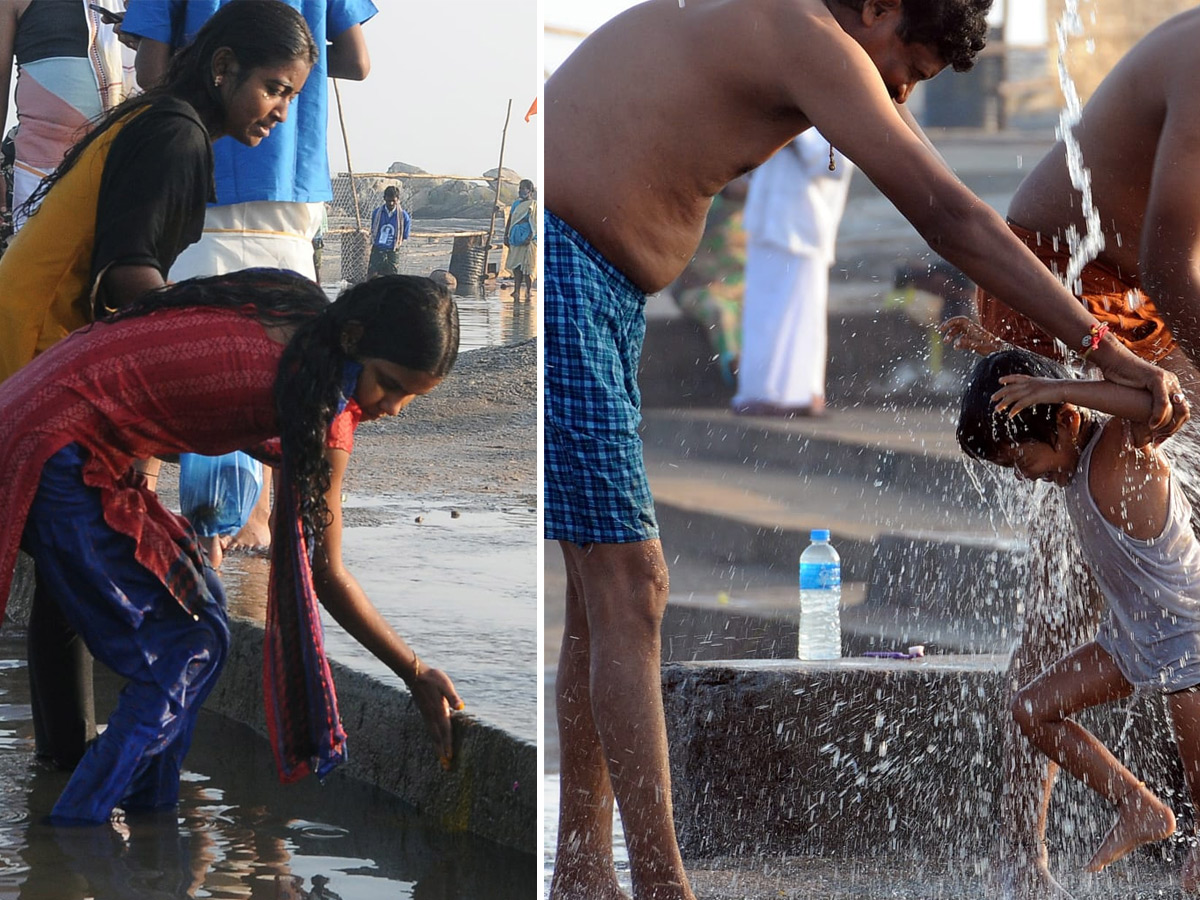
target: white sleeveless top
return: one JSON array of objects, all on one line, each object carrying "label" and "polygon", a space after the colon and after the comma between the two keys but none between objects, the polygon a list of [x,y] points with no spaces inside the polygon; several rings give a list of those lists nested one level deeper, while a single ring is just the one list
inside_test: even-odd
[{"label": "white sleeveless top", "polygon": [[1080,542],[1083,555],[1095,575],[1109,607],[1109,617],[1100,627],[1096,641],[1114,660],[1125,678],[1134,685],[1169,693],[1200,685],[1200,545],[1191,528],[1191,508],[1172,474],[1170,478],[1167,520],[1161,535],[1149,540],[1134,539],[1104,519],[1089,490],[1089,476],[1093,450],[1103,429],[1099,426],[1081,455],[1077,471],[1065,490],[1067,508]]}]

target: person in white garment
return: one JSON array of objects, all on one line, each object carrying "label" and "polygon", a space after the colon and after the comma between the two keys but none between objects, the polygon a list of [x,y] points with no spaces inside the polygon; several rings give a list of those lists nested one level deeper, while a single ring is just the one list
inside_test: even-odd
[{"label": "person in white garment", "polygon": [[808,416],[824,413],[829,269],[834,260],[836,236],[848,195],[852,165],[813,128],[793,139],[752,173],[744,217],[747,242],[743,320],[743,344],[733,408],[736,413],[751,415]]}]

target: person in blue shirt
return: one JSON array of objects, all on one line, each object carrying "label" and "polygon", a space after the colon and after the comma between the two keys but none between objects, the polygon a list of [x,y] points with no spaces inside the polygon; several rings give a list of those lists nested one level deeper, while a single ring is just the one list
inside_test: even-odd
[{"label": "person in blue shirt", "polygon": [[[316,280],[312,240],[321,225],[326,202],[333,200],[326,144],[328,94],[325,77],[364,81],[371,67],[362,25],[379,11],[371,0],[279,0],[298,10],[305,19],[321,54],[309,77],[310,90],[300,92],[287,119],[251,152],[231,141],[217,142],[213,147],[216,203],[208,207],[202,237],[175,261],[169,273],[171,280],[222,274],[250,267],[284,268]],[[136,59],[137,81],[145,89],[162,78],[173,50],[187,43],[217,10],[232,0],[128,0],[122,32],[140,38]],[[229,547],[260,549],[270,546],[269,492],[264,490],[245,527],[233,539]]]},{"label": "person in blue shirt", "polygon": [[368,278],[381,275],[398,274],[399,245],[409,237],[411,224],[411,215],[399,205],[399,189],[394,186],[388,186],[384,192],[384,202],[372,214],[370,235],[371,247],[367,273]]},{"label": "person in blue shirt", "polygon": [[[328,93],[324,76],[363,81],[369,72],[371,62],[361,25],[378,12],[372,0],[281,0],[302,13],[321,52],[310,78],[310,90],[300,94],[287,121],[249,154],[231,141],[214,146],[216,203],[209,207],[202,239],[177,261],[170,274],[172,280],[223,273],[249,267],[282,267],[315,278],[311,241],[320,226],[324,203],[333,199],[326,144]],[[136,60],[138,82],[144,88],[158,82],[174,49],[189,40],[213,13],[231,0],[129,0],[122,32],[140,37]]]}]

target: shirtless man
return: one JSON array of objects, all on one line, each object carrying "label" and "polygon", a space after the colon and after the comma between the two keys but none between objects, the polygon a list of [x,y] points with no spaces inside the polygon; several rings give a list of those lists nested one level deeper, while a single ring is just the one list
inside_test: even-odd
[{"label": "shirtless man", "polygon": [[[1075,286],[1093,314],[1110,324],[1117,337],[1138,355],[1176,372],[1193,403],[1200,400],[1200,272],[1200,192],[1196,183],[1200,165],[1200,59],[1194,50],[1200,40],[1200,8],[1173,17],[1137,43],[1107,76],[1089,100],[1074,131],[1091,178],[1092,199],[1100,218],[1103,248]],[[1067,897],[1047,871],[1043,839],[1052,772],[1008,721],[1005,736],[1006,775],[998,861],[1014,897],[1033,898]],[[1071,184],[1064,143],[1059,142],[1021,184],[1009,206],[1010,225],[1049,268],[1066,274],[1067,229],[1086,230],[1079,193]],[[1054,660],[1093,637],[1104,605],[1095,591],[1068,610],[1029,603],[1019,646],[1008,671],[1014,691],[1025,685]],[[1008,342],[1049,355],[1058,355],[1049,336],[988,293],[980,291],[980,315],[984,329]],[[989,352],[966,320],[951,320],[943,330],[959,347]]]},{"label": "shirtless man", "polygon": [[[547,537],[560,541],[568,578],[565,633],[558,669],[557,707],[561,749],[561,795],[557,864],[550,892],[554,899],[621,897],[610,855],[614,795],[625,827],[635,899],[692,900],[674,834],[661,689],[659,629],[668,594],[668,579],[641,455],[636,374],[642,334],[644,294],[660,290],[682,272],[700,239],[710,200],[727,182],[761,163],[800,132],[814,125],[873,181],[944,258],[1073,347],[1083,349],[1098,324],[1017,239],[999,216],[957,181],[902,107],[914,86],[948,66],[966,70],[983,44],[988,0],[932,2],[933,20],[910,23],[900,0],[650,0],[615,18],[589,37],[546,83],[545,170],[545,516]],[[1110,378],[1151,388],[1155,397],[1154,425],[1177,427],[1187,415],[1176,377],[1134,357],[1114,339],[1101,335],[1091,357]]]}]

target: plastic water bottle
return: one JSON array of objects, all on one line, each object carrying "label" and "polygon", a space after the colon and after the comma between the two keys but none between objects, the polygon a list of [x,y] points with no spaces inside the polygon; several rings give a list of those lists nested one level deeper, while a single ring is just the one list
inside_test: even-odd
[{"label": "plastic water bottle", "polygon": [[840,557],[830,543],[830,532],[825,529],[813,529],[810,534],[811,542],[799,558],[800,617],[798,658],[809,660],[837,659],[841,657],[840,601],[841,595]]}]

